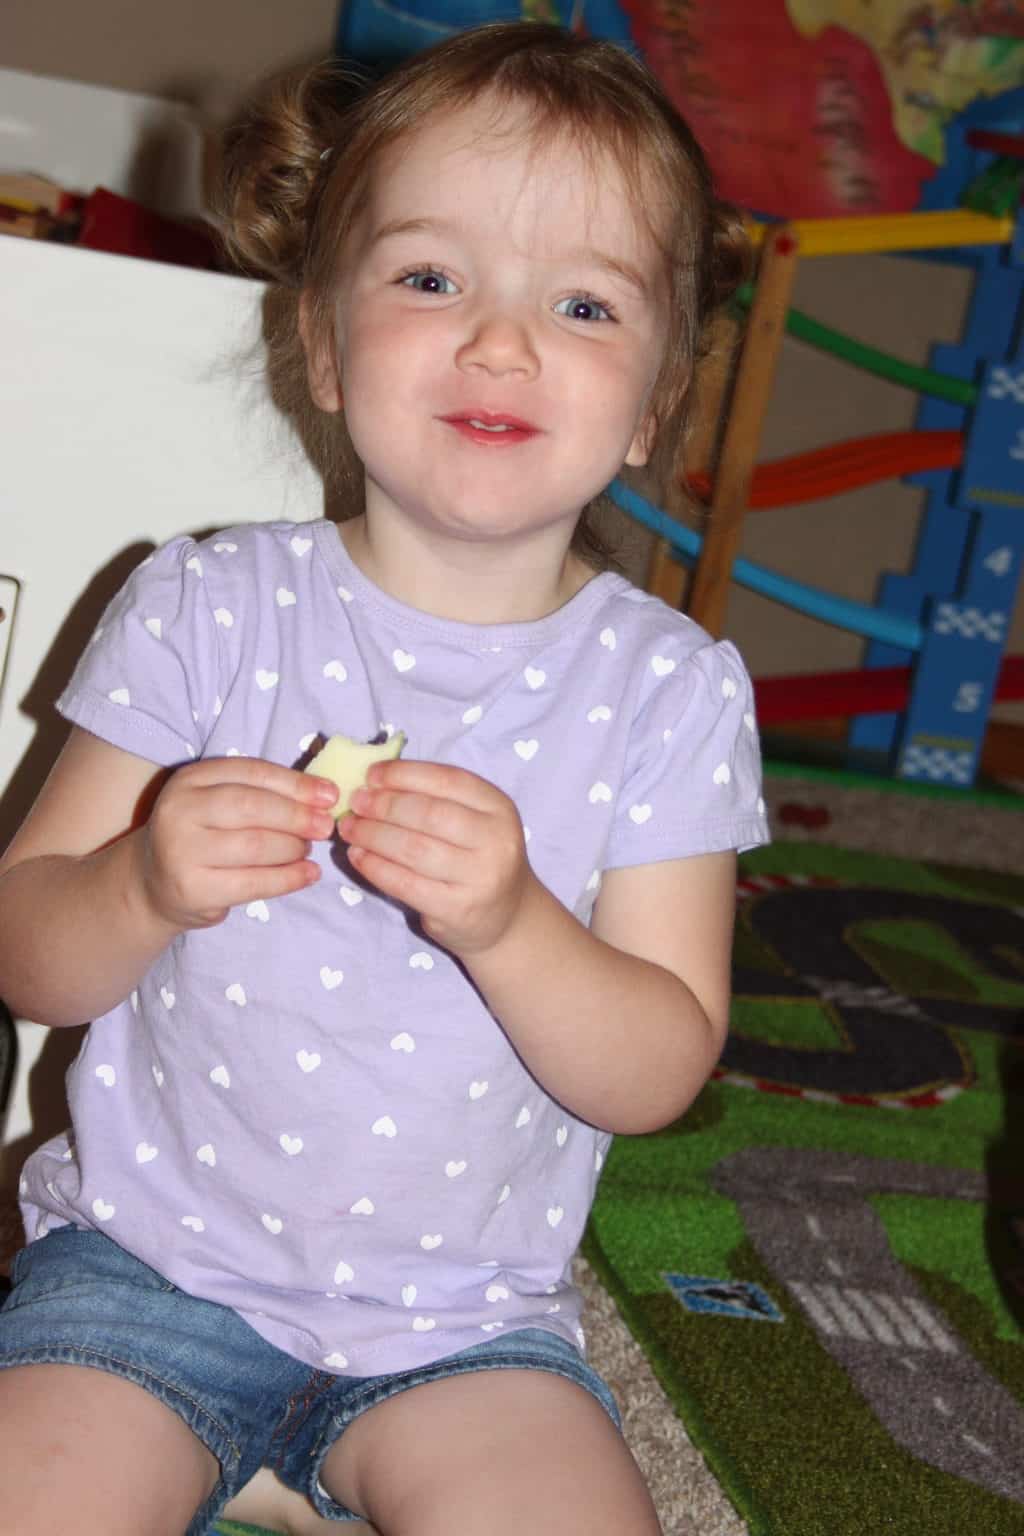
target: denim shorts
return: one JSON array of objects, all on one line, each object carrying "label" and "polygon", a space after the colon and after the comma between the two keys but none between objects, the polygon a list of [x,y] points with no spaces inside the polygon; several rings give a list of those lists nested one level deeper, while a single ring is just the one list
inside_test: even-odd
[{"label": "denim shorts", "polygon": [[341,1522],[362,1518],[332,1499],[318,1482],[324,1458],[346,1427],[367,1409],[411,1387],[457,1374],[502,1368],[537,1369],[566,1377],[593,1394],[619,1426],[618,1410],[609,1389],[570,1343],[548,1330],[533,1328],[493,1337],[424,1367],[377,1377],[337,1376],[302,1364],[261,1337],[231,1309],[187,1295],[101,1233],[67,1226],[50,1232],[18,1253],[12,1271],[12,1289],[0,1314],[0,1367],[37,1363],[70,1363],[102,1369],[141,1385],[180,1415],[220,1464],[220,1478],[211,1496],[191,1521],[185,1536],[205,1536],[225,1505],[265,1464],[289,1487],[306,1496],[322,1517]]}]

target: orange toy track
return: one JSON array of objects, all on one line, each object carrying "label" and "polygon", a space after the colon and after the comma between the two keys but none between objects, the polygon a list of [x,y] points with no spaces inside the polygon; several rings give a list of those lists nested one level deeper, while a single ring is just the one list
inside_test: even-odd
[{"label": "orange toy track", "polygon": [[[961,465],[963,453],[963,434],[957,431],[919,431],[882,434],[855,439],[760,465],[755,469],[748,504],[749,509],[760,509],[823,499],[869,484],[921,472],[952,469]],[[712,482],[708,474],[699,471],[689,477],[688,489],[701,500],[710,500]]]},{"label": "orange toy track", "polygon": [[[912,671],[908,667],[886,667],[852,671],[755,679],[754,687],[759,725],[763,727],[813,719],[843,718],[872,713],[901,713],[908,706]],[[998,701],[1024,700],[1024,655],[1004,657],[999,675],[995,696]]]}]

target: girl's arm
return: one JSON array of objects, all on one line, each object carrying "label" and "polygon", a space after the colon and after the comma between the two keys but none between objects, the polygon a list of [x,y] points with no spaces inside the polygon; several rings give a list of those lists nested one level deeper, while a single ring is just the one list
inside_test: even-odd
[{"label": "girl's arm", "polygon": [[673,1121],[687,1108],[707,1080],[723,1048],[728,1023],[732,935],[735,900],[735,856],[731,851],[606,872],[589,932],[538,880],[530,882],[517,919],[493,948],[467,957],[464,963],[524,1061],[549,1093],[578,1117],[615,1133],[647,1133]]},{"label": "girl's arm", "polygon": [[379,889],[419,911],[425,933],[457,955],[531,1072],[552,1096],[581,1118],[611,1131],[648,1132],[672,1121],[688,1106],[710,1074],[722,1047],[727,1027],[735,882],[735,854],[726,852],[611,870],[605,877],[589,930],[543,886],[529,866],[520,818],[513,802],[492,784],[461,768],[400,760],[374,765],[339,827],[354,866]]},{"label": "girl's arm", "polygon": [[333,801],[337,790],[323,781],[257,759],[213,759],[169,772],[75,727],[28,817],[0,861],[0,995],[13,1012],[51,1026],[77,1025],[97,1017],[124,999],[151,963],[180,931],[221,921],[235,902],[279,895],[311,883],[319,871],[306,857],[309,837],[326,835],[334,824],[322,806]]}]

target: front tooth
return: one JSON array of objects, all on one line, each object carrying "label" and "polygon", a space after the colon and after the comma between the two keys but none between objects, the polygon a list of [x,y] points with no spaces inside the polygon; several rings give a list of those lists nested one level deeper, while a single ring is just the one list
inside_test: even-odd
[{"label": "front tooth", "polygon": [[488,424],[472,418],[469,423],[475,428],[493,432],[501,432],[509,430],[508,424]]}]

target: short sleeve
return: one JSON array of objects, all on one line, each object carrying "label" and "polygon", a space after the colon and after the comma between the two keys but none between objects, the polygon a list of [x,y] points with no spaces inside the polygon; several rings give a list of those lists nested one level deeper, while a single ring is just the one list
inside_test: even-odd
[{"label": "short sleeve", "polygon": [[56,706],[65,718],[114,745],[164,767],[200,756],[217,708],[219,646],[215,621],[205,586],[201,553],[192,538],[178,538],[163,546],[140,564],[108,607]]},{"label": "short sleeve", "polygon": [[608,851],[607,867],[611,868],[734,849],[741,851],[769,841],[761,778],[761,762],[752,685],[743,663],[731,642],[706,643],[683,658],[674,658],[672,645],[647,657],[647,670],[631,738]]}]

